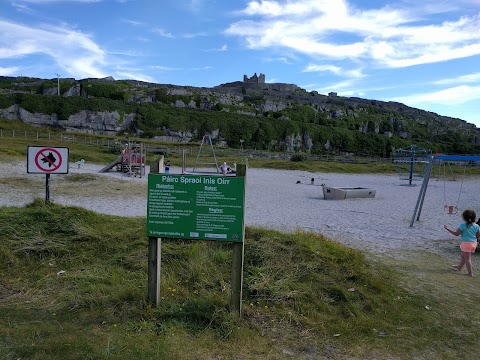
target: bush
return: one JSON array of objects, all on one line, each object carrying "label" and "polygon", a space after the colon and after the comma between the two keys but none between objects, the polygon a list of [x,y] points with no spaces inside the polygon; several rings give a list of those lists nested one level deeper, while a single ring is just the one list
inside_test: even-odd
[{"label": "bush", "polygon": [[296,153],[291,156],[290,160],[294,162],[299,162],[307,160],[307,158],[306,154],[300,153]]}]

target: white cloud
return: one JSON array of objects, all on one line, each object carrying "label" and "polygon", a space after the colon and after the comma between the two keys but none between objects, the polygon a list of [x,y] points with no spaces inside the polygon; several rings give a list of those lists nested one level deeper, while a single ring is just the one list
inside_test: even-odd
[{"label": "white cloud", "polygon": [[151,83],[155,82],[154,78],[150,77],[150,76],[139,73],[126,72],[118,71],[116,76],[120,79],[126,79],[137,80],[147,82],[151,82]]},{"label": "white cloud", "polygon": [[278,58],[266,60],[268,61],[272,61],[272,62],[274,61],[283,63],[288,64],[292,64],[292,63],[288,57],[278,57]]},{"label": "white cloud", "polygon": [[430,92],[413,94],[408,96],[403,96],[390,99],[393,101],[401,102],[406,104],[419,106],[426,103],[432,104],[449,105],[460,105],[475,100],[480,100],[480,86],[472,86],[463,85],[432,92]]},{"label": "white cloud", "polygon": [[192,39],[200,37],[204,37],[208,35],[207,34],[206,32],[199,32],[197,33],[187,33],[182,35],[182,37],[188,39]]},{"label": "white cloud", "polygon": [[262,57],[262,61],[269,63],[273,62],[277,62],[287,64],[292,64],[302,62],[302,60],[298,55],[297,53],[291,52],[284,52],[281,56],[277,56],[273,55],[266,57]]},{"label": "white cloud", "polygon": [[338,66],[332,65],[318,65],[310,64],[302,71],[305,72],[329,72],[334,74],[338,76],[350,77],[354,78],[358,78],[365,77],[360,69],[352,70],[345,70]]},{"label": "white cloud", "polygon": [[311,83],[307,84],[299,84],[298,86],[301,88],[306,90],[307,91],[317,91],[317,90],[319,86],[317,83]]},{"label": "white cloud", "polygon": [[101,70],[106,61],[105,56],[105,52],[87,35],[81,32],[72,30],[62,27],[46,26],[32,27],[0,20],[0,33],[4,35],[0,37],[0,59],[8,59],[41,55],[50,57],[53,61],[52,68],[59,67],[65,72],[70,75],[78,77],[106,77],[105,73]]},{"label": "white cloud", "polygon": [[232,24],[225,30],[226,34],[244,39],[247,46],[252,49],[274,49],[278,48],[305,54],[315,58],[363,60],[369,60],[378,66],[394,68],[439,62],[480,55],[480,38],[478,32],[480,25],[480,15],[472,16],[464,16],[452,21],[439,22],[435,16],[439,12],[452,11],[454,2],[436,5],[426,2],[412,4],[408,7],[400,7],[402,3],[381,8],[362,10],[354,7],[344,0],[298,0],[285,2],[275,1],[249,1],[244,9],[238,13],[244,18]]},{"label": "white cloud", "polygon": [[170,67],[158,65],[154,66],[152,66],[153,69],[163,71],[178,71],[183,70],[182,68],[174,67]]},{"label": "white cloud", "polygon": [[163,37],[169,38],[173,38],[174,36],[169,32],[163,29],[159,28],[153,28],[151,31],[154,33],[159,35]]},{"label": "white cloud", "polygon": [[355,85],[357,80],[351,79],[347,80],[346,80],[327,86],[325,86],[319,90],[322,93],[327,93],[332,91],[334,92],[338,92],[342,91],[342,93],[349,91],[350,93],[354,93],[355,92],[351,90]]},{"label": "white cloud", "polygon": [[189,70],[195,71],[199,71],[210,70],[214,68],[212,66],[208,66],[208,65],[206,66],[194,68],[192,68]]},{"label": "white cloud", "polygon": [[28,3],[43,4],[50,3],[69,2],[91,3],[95,3],[100,2],[105,0],[20,0],[20,1]]},{"label": "white cloud", "polygon": [[339,14],[345,11],[346,7],[346,1],[342,0],[314,0],[294,1],[290,1],[283,4],[276,1],[250,1],[245,9],[239,13],[247,15],[262,15],[268,17],[293,16],[303,16],[311,14],[312,12],[319,11],[332,14],[335,13]]},{"label": "white cloud", "polygon": [[145,23],[134,20],[126,19],[122,19],[121,21],[125,23],[129,24],[133,26],[146,26],[146,24]]},{"label": "white cloud", "polygon": [[0,67],[0,76],[8,76],[16,74],[19,70],[19,67]]},{"label": "white cloud", "polygon": [[480,73],[471,73],[473,74],[469,74],[460,76],[454,78],[450,78],[439,80],[432,83],[436,84],[445,85],[451,84],[468,83],[475,83],[480,82]]},{"label": "white cloud", "polygon": [[17,11],[21,13],[32,13],[32,11],[29,6],[26,5],[21,3],[15,2],[14,2],[10,5]]},{"label": "white cloud", "polygon": [[[122,19],[121,21],[125,23],[135,27],[139,27],[147,29],[151,32],[162,37],[169,38],[174,38],[173,34],[162,28],[157,28],[159,27],[152,26],[147,23],[135,20],[127,19]],[[141,39],[145,39],[144,37]]]},{"label": "white cloud", "polygon": [[222,45],[220,48],[215,48],[203,50],[206,52],[224,52],[228,51],[228,47],[227,44]]}]

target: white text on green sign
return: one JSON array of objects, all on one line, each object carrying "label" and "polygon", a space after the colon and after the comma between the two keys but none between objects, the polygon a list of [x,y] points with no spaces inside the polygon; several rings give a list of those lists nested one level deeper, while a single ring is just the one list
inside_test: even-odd
[{"label": "white text on green sign", "polygon": [[241,242],[243,238],[244,200],[245,179],[241,177],[149,174],[148,181],[147,228],[147,236],[226,241]]}]

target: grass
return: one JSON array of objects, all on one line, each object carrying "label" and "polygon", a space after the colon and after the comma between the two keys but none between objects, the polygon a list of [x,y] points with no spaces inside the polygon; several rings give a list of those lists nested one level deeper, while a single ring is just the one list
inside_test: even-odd
[{"label": "grass", "polygon": [[[233,149],[217,148],[215,153],[219,164],[226,160],[228,164],[248,162],[248,167],[306,171],[315,172],[340,173],[352,173],[367,174],[371,173],[386,174],[395,174],[401,172],[405,177],[409,171],[404,164],[401,170],[392,163],[378,163],[374,162],[358,163],[308,160],[296,162],[278,159],[256,158],[246,155],[247,150],[237,151]],[[0,152],[4,160],[26,160],[28,146],[65,146],[69,148],[69,162],[73,163],[82,159],[89,163],[108,164],[114,160],[119,154],[112,149],[79,143],[69,143],[59,144],[55,141],[18,138],[3,138],[0,142]],[[0,120],[0,129],[8,131],[14,130],[20,134],[24,132],[45,131],[58,131],[58,129],[52,129],[36,128],[20,121]],[[191,169],[195,163],[199,146],[195,144],[182,144],[187,151],[186,166]],[[166,155],[171,162],[173,166],[182,167],[182,154],[172,152]],[[448,170],[442,169],[441,171],[451,172],[458,177],[462,177],[465,170],[463,166],[452,165]],[[146,139],[141,139],[142,142],[168,147],[172,147],[172,144]],[[480,167],[468,167],[465,172],[466,175],[480,175]],[[147,163],[158,157],[158,154],[147,153]],[[202,154],[208,154],[209,150],[203,150]],[[119,138],[122,143],[126,138]],[[437,166],[432,171],[437,171]],[[91,136],[95,139],[99,136]],[[180,148],[176,143],[175,147]]]},{"label": "grass", "polygon": [[144,219],[107,216],[74,207],[66,207],[38,200],[23,208],[0,208],[0,322],[0,359],[150,359],[203,359],[376,358],[471,358],[475,356],[480,332],[477,320],[470,318],[479,308],[475,301],[479,294],[477,280],[439,269],[447,268],[448,261],[432,254],[409,254],[400,260],[371,258],[316,234],[301,232],[286,234],[263,229],[247,228],[246,236],[242,319],[229,312],[231,248],[228,244],[165,239],[162,245],[162,266],[161,303],[158,308],[151,307],[146,300],[147,268],[147,242]]},{"label": "grass", "polygon": [[[100,215],[77,207],[66,207],[37,200],[24,208],[0,207],[0,360],[27,359],[271,359],[443,359],[476,358],[480,334],[478,318],[480,289],[478,277],[470,278],[448,270],[459,256],[456,242],[442,242],[435,245],[442,249],[441,255],[424,252],[400,252],[381,258],[347,248],[319,235],[303,232],[288,234],[257,228],[247,228],[246,236],[242,319],[228,311],[232,251],[228,244],[164,239],[162,246],[162,264],[161,305],[156,309],[146,302],[147,270],[147,239],[145,235],[145,219]],[[55,195],[75,191],[79,196],[90,196],[90,189],[96,189],[109,197],[126,190],[145,195],[145,186],[131,187],[130,182],[113,179],[105,186],[98,176],[90,174],[56,175],[52,187]],[[356,164],[310,161],[295,162],[267,159],[248,159],[249,166],[320,172],[377,173],[396,173],[390,164]],[[88,162],[107,164],[117,156],[106,149],[69,143],[71,163],[83,158]],[[0,146],[2,161],[26,160],[28,145],[59,145],[22,139],[2,139]],[[0,184],[23,191],[42,192],[44,180],[39,177],[2,177]],[[480,269],[480,258],[474,254],[474,269]],[[181,160],[173,156],[171,160],[177,166]],[[237,159],[233,156],[225,159],[230,163]]]},{"label": "grass", "polygon": [[[232,149],[229,154],[221,157],[217,156],[217,160],[221,163],[219,159],[226,160],[228,164],[247,162],[249,167],[256,168],[264,168],[290,170],[298,170],[316,173],[349,173],[368,174],[373,173],[394,175],[400,171],[391,163],[346,163],[342,162],[309,160],[297,162],[277,159],[254,158],[246,157],[240,153],[236,154]],[[28,146],[67,146],[69,149],[69,160],[71,164],[83,158],[87,163],[104,164],[108,164],[114,160],[119,154],[107,148],[78,143],[59,144],[52,141],[15,138],[11,139],[2,138],[0,142],[0,151],[3,161],[26,160]],[[173,166],[181,167],[182,163],[181,154],[176,153],[172,153],[167,155]],[[196,159],[196,149],[186,159],[186,165],[189,170],[194,166]],[[451,170],[456,177],[462,177],[465,169],[461,166],[452,165]],[[468,167],[465,172],[465,176],[476,175],[480,175],[480,167]],[[157,154],[147,154],[147,163],[158,157]],[[437,166],[432,171],[433,175],[438,171]],[[401,172],[405,175],[406,173],[402,168]]]}]

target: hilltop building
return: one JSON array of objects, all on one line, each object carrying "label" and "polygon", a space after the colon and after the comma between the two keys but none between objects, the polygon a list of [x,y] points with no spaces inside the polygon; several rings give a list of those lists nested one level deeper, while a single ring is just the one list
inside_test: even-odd
[{"label": "hilltop building", "polygon": [[256,72],[252,77],[249,78],[247,75],[244,75],[243,80],[244,83],[253,83],[264,84],[265,82],[265,74],[261,73],[260,74],[258,77]]}]

